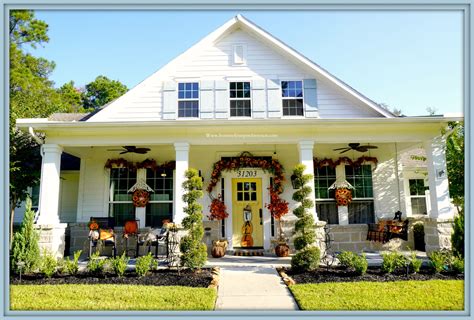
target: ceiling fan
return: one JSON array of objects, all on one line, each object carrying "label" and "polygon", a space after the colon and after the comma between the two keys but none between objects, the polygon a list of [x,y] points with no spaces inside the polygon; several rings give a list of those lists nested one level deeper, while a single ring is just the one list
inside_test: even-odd
[{"label": "ceiling fan", "polygon": [[370,149],[374,149],[378,148],[377,146],[365,145],[360,145],[360,143],[348,143],[349,147],[340,148],[334,149],[332,150],[336,151],[343,150],[339,153],[341,154],[351,150],[355,150],[361,152],[365,152],[369,150]]},{"label": "ceiling fan", "polygon": [[122,149],[109,149],[106,151],[123,151],[119,153],[121,154],[130,153],[145,154],[152,149],[146,148],[141,148],[134,146],[123,146]]}]

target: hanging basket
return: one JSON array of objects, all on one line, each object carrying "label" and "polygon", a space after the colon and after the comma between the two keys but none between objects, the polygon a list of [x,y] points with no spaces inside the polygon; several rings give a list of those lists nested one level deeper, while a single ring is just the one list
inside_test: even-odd
[{"label": "hanging basket", "polygon": [[149,192],[145,191],[147,190],[140,189],[138,189],[134,191],[132,199],[133,201],[133,205],[136,207],[144,207],[148,204],[149,200]]},{"label": "hanging basket", "polygon": [[350,189],[346,188],[337,188],[335,192],[335,196],[336,204],[339,206],[348,206],[352,201],[352,192]]}]

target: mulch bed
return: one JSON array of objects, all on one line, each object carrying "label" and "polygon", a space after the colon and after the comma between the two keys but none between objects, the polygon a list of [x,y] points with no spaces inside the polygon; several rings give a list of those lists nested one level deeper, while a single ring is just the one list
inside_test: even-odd
[{"label": "mulch bed", "polygon": [[333,267],[328,270],[325,268],[321,268],[315,271],[309,272],[295,272],[290,269],[285,270],[286,274],[292,278],[297,284],[310,283],[344,282],[356,282],[360,281],[381,282],[393,281],[414,280],[432,280],[436,279],[441,280],[463,280],[465,275],[445,272],[434,274],[428,269],[421,269],[419,273],[410,273],[407,275],[405,271],[400,271],[393,274],[389,274],[383,273],[379,267],[369,267],[366,274],[359,276],[352,272],[340,267]]},{"label": "mulch bed", "polygon": [[10,284],[33,284],[37,285],[46,284],[114,284],[140,285],[161,286],[176,286],[199,287],[208,287],[212,280],[211,269],[203,269],[199,272],[192,272],[190,269],[180,270],[180,274],[175,270],[164,269],[166,270],[158,270],[150,272],[145,277],[137,277],[135,273],[127,273],[121,278],[111,274],[109,275],[98,277],[82,273],[75,276],[65,276],[57,275],[50,278],[45,278],[41,275],[37,274],[29,275],[23,275],[20,283],[19,276],[15,275],[10,277]]}]

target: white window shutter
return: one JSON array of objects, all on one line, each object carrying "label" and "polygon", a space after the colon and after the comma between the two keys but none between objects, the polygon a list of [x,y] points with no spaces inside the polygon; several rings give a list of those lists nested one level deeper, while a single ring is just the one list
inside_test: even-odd
[{"label": "white window shutter", "polygon": [[280,86],[280,80],[273,80],[267,79],[267,95],[268,117],[271,118],[280,118],[282,114],[282,100]]},{"label": "white window shutter", "polygon": [[265,118],[266,114],[266,105],[265,80],[253,80],[251,90],[252,104],[252,118]]},{"label": "white window shutter", "polygon": [[306,79],[302,82],[304,82],[304,101],[305,113],[305,117],[312,118],[319,118],[319,114],[317,102],[317,84],[316,79]]},{"label": "white window shutter", "polygon": [[200,118],[206,119],[210,119],[214,118],[215,99],[214,98],[214,81],[210,80],[205,81],[201,81],[200,86]]},{"label": "white window shutter", "polygon": [[176,119],[178,104],[177,98],[178,98],[176,87],[176,82],[172,81],[167,81],[163,83],[163,101],[162,118],[165,120],[171,120]]},{"label": "white window shutter", "polygon": [[223,119],[229,117],[229,108],[230,110],[229,101],[229,82],[222,80],[216,80],[214,88],[215,88],[215,117]]}]

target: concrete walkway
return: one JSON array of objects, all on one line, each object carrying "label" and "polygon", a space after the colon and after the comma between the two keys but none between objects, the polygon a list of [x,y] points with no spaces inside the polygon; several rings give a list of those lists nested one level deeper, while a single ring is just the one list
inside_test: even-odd
[{"label": "concrete walkway", "polygon": [[240,267],[234,266],[222,266],[221,270],[218,294],[215,310],[298,310],[298,307],[290,292],[273,266],[244,266]]}]

